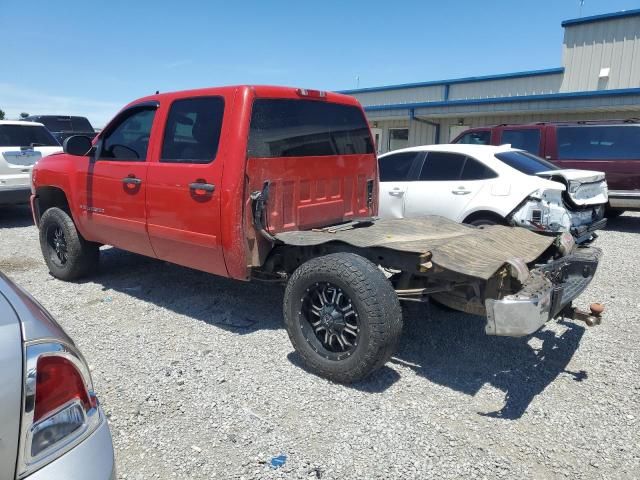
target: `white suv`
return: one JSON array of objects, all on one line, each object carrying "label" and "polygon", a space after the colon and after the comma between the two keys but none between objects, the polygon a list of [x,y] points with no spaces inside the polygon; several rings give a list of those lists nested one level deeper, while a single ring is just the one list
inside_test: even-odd
[{"label": "white suv", "polygon": [[429,215],[438,215],[460,222],[476,225],[504,224],[524,227],[543,233],[556,234],[570,231],[578,244],[592,239],[595,230],[605,227],[604,208],[607,202],[607,186],[604,173],[594,171],[561,169],[542,159],[525,151],[505,146],[492,146],[455,144],[413,147],[392,152],[379,157],[380,185],[380,204],[379,213],[381,217],[411,217]]},{"label": "white suv", "polygon": [[0,121],[0,205],[23,203],[29,202],[30,190],[30,177],[32,167],[39,159],[51,154],[61,152],[62,148],[54,137],[42,124],[23,121]]}]

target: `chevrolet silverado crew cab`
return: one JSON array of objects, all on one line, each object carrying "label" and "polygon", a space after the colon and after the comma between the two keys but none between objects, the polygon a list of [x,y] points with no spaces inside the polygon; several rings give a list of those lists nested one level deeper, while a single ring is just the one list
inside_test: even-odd
[{"label": "chevrolet silverado crew cab", "polygon": [[395,350],[402,330],[402,312],[399,301],[424,301],[431,296],[444,305],[487,317],[486,332],[491,335],[521,336],[530,334],[558,315],[584,320],[589,325],[599,323],[599,309],[587,314],[570,305],[594,277],[601,252],[594,248],[577,248],[570,233],[553,239],[523,229],[497,225],[480,228],[459,224],[441,217],[378,219],[378,167],[372,139],[363,110],[353,97],[313,90],[260,86],[236,86],[151,95],[128,104],[94,140],[76,135],[64,141],[65,153],[44,158],[34,169],[31,201],[43,255],[52,276],[69,281],[95,272],[102,244],[238,280],[286,282],[283,307],[285,324],[292,344],[310,370],[338,382],[357,381],[385,363]]},{"label": "chevrolet silverado crew cab", "polygon": [[461,133],[452,143],[501,145],[508,144],[514,148],[521,149],[542,157],[563,169],[581,169],[605,172],[609,190],[607,216],[612,217],[620,214],[627,210],[640,210],[640,121],[636,119],[624,120],[568,122],[502,125],[470,129]]}]

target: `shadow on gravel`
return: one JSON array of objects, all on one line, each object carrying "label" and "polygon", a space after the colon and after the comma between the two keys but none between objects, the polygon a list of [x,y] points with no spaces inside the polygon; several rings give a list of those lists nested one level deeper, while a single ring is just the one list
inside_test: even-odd
[{"label": "shadow on gravel", "polygon": [[[540,393],[562,373],[568,373],[578,382],[588,377],[586,371],[574,372],[567,371],[566,367],[578,347],[584,332],[584,327],[568,322],[561,322],[567,329],[560,337],[550,330],[542,330],[532,336],[521,338],[491,337],[484,334],[484,320],[480,317],[442,310],[436,307],[429,309],[425,307],[422,315],[414,311],[412,315],[405,319],[405,330],[401,347],[391,362],[410,367],[418,374],[436,383],[473,396],[486,384],[505,392],[505,404],[500,410],[479,415],[512,420],[522,417],[535,396]],[[527,344],[532,337],[542,341],[542,346],[538,349]]]},{"label": "shadow on gravel", "polygon": [[33,225],[33,221],[30,208],[28,205],[16,205],[14,206],[0,206],[0,229],[7,228],[25,227]]},{"label": "shadow on gravel", "polygon": [[113,248],[106,248],[101,251],[100,273],[87,281],[94,283],[101,284],[104,290],[117,291],[171,311],[240,334],[245,334],[264,329],[276,329],[282,327],[282,301],[284,289],[276,285],[241,282],[223,278]]},{"label": "shadow on gravel", "polygon": [[[479,317],[448,311],[435,307],[405,310],[405,329],[400,347],[391,362],[407,366],[430,381],[473,396],[487,383],[505,392],[505,405],[498,411],[479,414],[503,419],[516,419],[522,416],[535,396],[540,393],[561,373],[569,373],[577,382],[586,379],[586,372],[567,372],[566,367],[580,343],[585,328],[566,322],[566,331],[560,336],[547,329],[533,335],[543,342],[539,350],[527,344],[531,337],[519,338],[490,337],[484,334],[484,320]],[[234,281],[108,247],[101,252],[101,272],[89,281],[103,285],[104,291],[113,290],[191,318],[240,334],[248,334],[259,330],[283,328],[282,314],[283,286]],[[365,380],[349,387],[360,391],[374,393],[383,392],[400,379],[400,374],[386,365]],[[287,356],[293,364],[304,369],[300,358],[294,351]]]},{"label": "shadow on gravel", "polygon": [[605,230],[620,232],[625,233],[640,233],[640,216],[633,216],[626,214],[624,214],[616,218],[608,219],[607,224]]},{"label": "shadow on gravel", "polygon": [[[386,390],[400,379],[400,375],[396,371],[385,365],[363,381],[346,386],[353,389],[368,393],[380,393]],[[317,375],[306,367],[302,361],[302,359],[296,351],[293,351],[287,355],[287,359],[294,365],[299,368],[312,375]]]}]

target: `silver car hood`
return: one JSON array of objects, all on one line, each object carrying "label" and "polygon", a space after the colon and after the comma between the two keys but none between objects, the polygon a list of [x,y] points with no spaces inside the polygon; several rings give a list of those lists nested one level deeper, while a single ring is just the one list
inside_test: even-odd
[{"label": "silver car hood", "polygon": [[562,179],[567,187],[567,193],[572,201],[579,206],[588,206],[605,204],[608,200],[608,189],[604,172],[575,169],[561,169],[539,172],[535,175],[541,178],[558,180]]}]

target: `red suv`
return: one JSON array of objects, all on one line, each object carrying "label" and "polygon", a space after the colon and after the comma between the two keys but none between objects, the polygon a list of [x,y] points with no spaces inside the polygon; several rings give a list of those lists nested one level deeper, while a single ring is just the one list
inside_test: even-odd
[{"label": "red suv", "polygon": [[631,120],[567,122],[503,125],[470,129],[461,133],[452,143],[501,145],[510,144],[515,148],[523,149],[546,159],[563,168],[570,168],[594,170],[605,172],[609,188],[609,216],[614,216],[626,210],[640,210],[640,120]]}]

